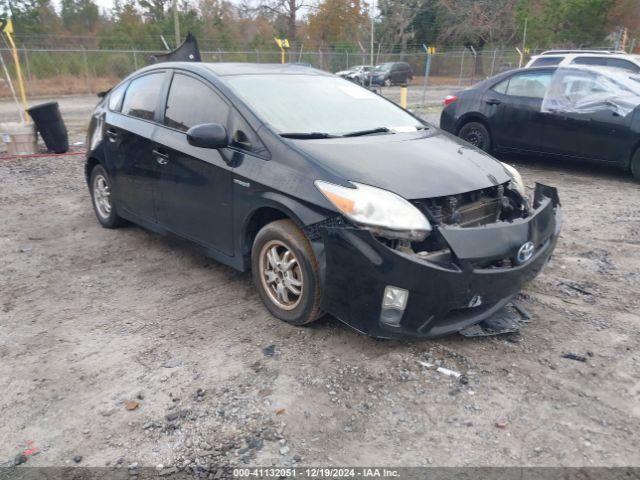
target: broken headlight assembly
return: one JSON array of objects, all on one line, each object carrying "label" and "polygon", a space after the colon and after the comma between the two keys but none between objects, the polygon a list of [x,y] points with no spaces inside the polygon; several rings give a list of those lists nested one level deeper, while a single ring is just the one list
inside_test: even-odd
[{"label": "broken headlight assembly", "polygon": [[525,187],[522,177],[516,168],[503,162],[501,162],[504,167],[507,171],[511,178],[511,183],[514,189],[521,195],[523,199],[527,198],[526,194]]},{"label": "broken headlight assembly", "polygon": [[370,230],[375,234],[387,238],[420,241],[424,240],[431,232],[431,225],[425,216],[412,204],[398,195],[389,191],[358,183],[352,182],[353,188],[345,187],[318,180],[314,184],[326,198],[334,205],[336,209],[352,222],[363,228]]}]

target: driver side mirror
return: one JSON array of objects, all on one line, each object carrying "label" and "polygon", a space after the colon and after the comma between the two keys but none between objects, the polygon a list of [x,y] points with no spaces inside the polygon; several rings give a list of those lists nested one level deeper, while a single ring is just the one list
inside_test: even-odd
[{"label": "driver side mirror", "polygon": [[211,124],[202,124],[191,127],[186,133],[188,143],[193,146],[211,149],[217,149],[227,147],[229,144],[229,138],[225,127],[219,124],[209,123]]}]

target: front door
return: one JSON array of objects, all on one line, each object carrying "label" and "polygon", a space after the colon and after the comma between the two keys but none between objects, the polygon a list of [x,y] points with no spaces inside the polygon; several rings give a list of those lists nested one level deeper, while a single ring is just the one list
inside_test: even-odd
[{"label": "front door", "polygon": [[233,255],[232,212],[232,170],[223,157],[222,151],[191,146],[187,141],[186,132],[190,127],[205,123],[219,123],[226,127],[230,109],[227,103],[204,81],[190,74],[175,72],[167,97],[163,123],[154,134],[152,154],[159,169],[158,196],[158,222],[172,232],[229,255]]}]

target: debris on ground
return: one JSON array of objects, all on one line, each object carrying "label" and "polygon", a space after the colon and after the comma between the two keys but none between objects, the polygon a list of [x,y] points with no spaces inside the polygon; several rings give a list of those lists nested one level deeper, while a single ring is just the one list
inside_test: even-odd
[{"label": "debris on ground", "polygon": [[584,295],[586,295],[590,296],[594,295],[593,293],[589,291],[584,287],[579,284],[571,282],[562,282],[562,286],[563,285]]},{"label": "debris on ground", "polygon": [[453,377],[458,379],[462,377],[462,374],[456,371],[443,367],[427,362],[422,361],[418,361],[419,364],[428,369],[432,369],[436,371],[445,375]]},{"label": "debris on ground", "polygon": [[587,357],[577,354],[569,352],[570,353],[565,353],[560,356],[563,358],[581,362],[587,362]]},{"label": "debris on ground", "polygon": [[124,402],[125,408],[127,410],[131,411],[137,409],[140,405],[140,403],[136,400],[128,400]]},{"label": "debris on ground", "polygon": [[469,326],[458,333],[466,337],[482,337],[500,335],[519,332],[520,329],[531,321],[532,317],[530,313],[520,305],[512,302],[499,310],[488,318],[476,324]]},{"label": "debris on ground", "polygon": [[495,426],[498,428],[503,429],[507,427],[508,425],[508,420],[504,417],[499,417],[495,422]]},{"label": "debris on ground", "polygon": [[82,462],[83,458],[81,455],[78,455],[74,456],[73,461],[76,463],[78,463]]},{"label": "debris on ground", "polygon": [[163,367],[169,369],[178,367],[182,365],[182,361],[179,358],[173,357],[162,364]]},{"label": "debris on ground", "polygon": [[263,348],[262,351],[264,355],[268,357],[273,357],[275,354],[276,345],[270,345],[268,346]]}]

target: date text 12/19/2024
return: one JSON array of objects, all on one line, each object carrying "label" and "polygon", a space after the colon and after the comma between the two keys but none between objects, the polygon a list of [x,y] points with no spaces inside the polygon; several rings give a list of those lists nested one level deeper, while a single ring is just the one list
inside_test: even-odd
[{"label": "date text 12/19/2024", "polygon": [[399,477],[399,470],[383,468],[343,468],[313,467],[291,468],[277,468],[238,468],[233,470],[233,474],[234,478],[290,478],[313,479],[336,478],[390,478]]}]

